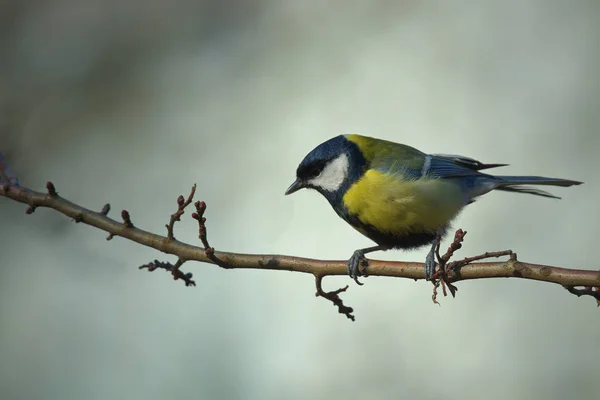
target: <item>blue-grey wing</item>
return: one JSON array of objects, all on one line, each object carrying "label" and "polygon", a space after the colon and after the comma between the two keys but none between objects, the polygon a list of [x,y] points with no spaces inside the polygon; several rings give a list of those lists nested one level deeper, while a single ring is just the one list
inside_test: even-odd
[{"label": "blue-grey wing", "polygon": [[407,179],[419,179],[425,176],[440,178],[477,177],[488,176],[478,171],[495,167],[503,166],[506,164],[486,164],[472,158],[457,155],[447,154],[426,154],[409,146],[399,144],[385,141],[385,145],[381,145],[377,155],[371,162],[371,168],[379,170],[388,174],[397,174],[402,176]]},{"label": "blue-grey wing", "polygon": [[478,171],[486,169],[504,166],[508,164],[486,164],[472,158],[457,155],[443,154],[432,154],[427,157],[426,164],[428,160],[429,162],[427,173],[431,176],[442,178],[467,177],[470,176],[490,176]]},{"label": "blue-grey wing", "polygon": [[431,156],[440,159],[448,160],[453,162],[456,164],[475,170],[480,170],[506,166],[509,164],[499,164],[501,163],[488,164],[482,163],[482,162],[472,158],[458,155],[446,154],[431,154]]},{"label": "blue-grey wing", "polygon": [[485,164],[477,160],[470,158],[461,156],[441,154],[433,154],[428,156],[426,163],[429,162],[427,170],[427,176],[447,180],[451,180],[456,184],[460,186],[470,202],[476,197],[488,192],[497,186],[499,179],[493,176],[479,171],[486,169],[495,167],[504,166],[504,164]]}]

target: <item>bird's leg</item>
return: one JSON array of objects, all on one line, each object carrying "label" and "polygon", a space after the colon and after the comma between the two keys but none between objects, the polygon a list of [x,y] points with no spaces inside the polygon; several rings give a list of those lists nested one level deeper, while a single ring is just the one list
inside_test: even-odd
[{"label": "bird's leg", "polygon": [[425,277],[427,280],[431,279],[435,272],[436,262],[436,255],[438,251],[441,241],[441,236],[442,236],[441,232],[437,232],[435,240],[432,243],[431,249],[426,257],[424,268]]},{"label": "bird's leg", "polygon": [[358,277],[361,276],[359,268],[360,262],[366,261],[365,254],[370,253],[375,251],[386,250],[388,249],[388,247],[377,245],[379,246],[375,246],[356,250],[351,257],[347,264],[349,277],[350,276],[357,284],[362,285],[362,283],[358,281]]},{"label": "bird's leg", "polygon": [[436,264],[435,257],[435,250],[437,246],[438,241],[436,239],[432,245],[432,246],[429,252],[426,257],[424,267],[425,273],[425,277],[426,279],[430,279],[433,275],[435,271]]}]

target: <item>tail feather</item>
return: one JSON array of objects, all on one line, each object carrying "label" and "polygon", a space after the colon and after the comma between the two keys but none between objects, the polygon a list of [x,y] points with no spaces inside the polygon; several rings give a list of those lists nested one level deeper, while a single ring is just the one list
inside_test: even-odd
[{"label": "tail feather", "polygon": [[555,196],[548,192],[541,190],[532,188],[525,186],[520,187],[518,186],[502,186],[495,189],[497,190],[510,192],[523,193],[535,195],[550,198],[561,199],[561,197]]},{"label": "tail feather", "polygon": [[541,185],[567,187],[581,184],[584,182],[557,178],[552,178],[532,176],[496,176],[496,178],[500,180],[497,185],[496,190],[511,192],[531,194],[544,197],[560,199],[560,197],[550,194],[552,193],[522,185]]}]

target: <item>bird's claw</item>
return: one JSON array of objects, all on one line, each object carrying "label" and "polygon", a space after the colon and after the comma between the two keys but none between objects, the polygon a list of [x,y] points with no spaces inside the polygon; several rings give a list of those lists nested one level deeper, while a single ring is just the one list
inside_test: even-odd
[{"label": "bird's claw", "polygon": [[431,280],[435,273],[436,263],[436,253],[439,258],[439,247],[443,233],[443,231],[438,231],[435,239],[432,243],[431,248],[425,259],[424,268],[425,280]]},{"label": "bird's claw", "polygon": [[366,261],[366,259],[363,251],[359,250],[356,250],[351,257],[347,263],[348,271],[349,276],[359,285],[364,285],[358,279],[359,276],[361,276],[360,269],[360,264]]},{"label": "bird's claw", "polygon": [[434,247],[428,254],[425,260],[424,269],[425,277],[427,280],[431,279],[435,272],[436,264]]}]

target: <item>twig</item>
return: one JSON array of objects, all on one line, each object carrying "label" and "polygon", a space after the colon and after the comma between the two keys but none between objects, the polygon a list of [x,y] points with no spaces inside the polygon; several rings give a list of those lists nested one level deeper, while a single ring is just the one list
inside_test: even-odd
[{"label": "twig", "polygon": [[438,258],[441,265],[445,265],[450,259],[454,254],[457,251],[462,248],[462,243],[468,231],[463,231],[462,229],[458,229],[455,234],[453,241],[448,248],[446,252],[443,256],[439,257],[439,251],[438,254]]},{"label": "twig", "polygon": [[487,252],[476,256],[464,258],[463,260],[451,262],[452,263],[447,264],[446,269],[449,271],[455,271],[461,267],[465,265],[469,264],[473,262],[491,258],[497,258],[505,256],[509,256],[516,260],[516,254],[511,250],[502,250],[504,251],[491,252]]},{"label": "twig", "polygon": [[181,217],[184,213],[185,208],[192,202],[196,189],[196,184],[194,184],[189,195],[186,200],[181,194],[178,198],[177,201],[178,208],[176,212],[171,215],[169,223],[165,225],[168,234],[167,236],[169,240],[175,240],[173,229],[176,221],[180,221]]},{"label": "twig", "polygon": [[193,275],[190,273],[184,273],[179,269],[185,261],[179,259],[176,264],[172,264],[168,262],[162,262],[158,260],[154,260],[153,262],[140,266],[139,269],[148,269],[149,273],[157,269],[163,269],[172,273],[174,280],[180,279],[184,281],[186,287],[189,286],[196,286],[195,281],[191,279]]},{"label": "twig", "polygon": [[443,256],[440,256],[439,250],[440,246],[440,236],[438,233],[436,252],[436,256],[438,260],[438,270],[430,279],[433,283],[433,289],[432,300],[434,304],[441,305],[437,300],[437,290],[441,285],[444,298],[447,296],[446,286],[454,299],[458,288],[451,283],[451,279],[448,273],[449,269],[448,262],[455,252],[462,248],[462,243],[467,232],[459,228],[455,233],[454,239]]},{"label": "twig", "polygon": [[493,252],[487,252],[483,254],[471,257],[467,257],[462,260],[452,262],[448,262],[451,258],[461,247],[467,232],[459,229],[455,233],[454,239],[447,251],[442,257],[436,249],[439,266],[439,270],[432,276],[433,288],[432,301],[436,304],[440,305],[437,299],[437,290],[441,285],[443,293],[443,297],[447,297],[446,285],[453,298],[459,289],[451,283],[457,280],[457,275],[462,267],[476,261],[492,258],[496,258],[508,255],[513,262],[517,262],[516,254],[512,250],[508,250]]},{"label": "twig", "polygon": [[207,237],[206,220],[204,216],[206,209],[206,203],[203,201],[198,201],[194,203],[196,210],[196,212],[192,214],[192,218],[197,220],[199,228],[199,238],[204,248],[206,256],[214,262],[220,265],[216,256],[214,248],[209,245]]},{"label": "twig", "polygon": [[344,305],[343,302],[339,296],[339,294],[344,292],[350,287],[347,285],[342,288],[338,289],[334,291],[328,292],[323,291],[322,286],[322,281],[323,277],[319,275],[315,275],[315,279],[316,287],[317,291],[315,295],[318,297],[322,297],[332,302],[336,306],[338,307],[338,313],[343,314],[348,318],[355,322],[355,318],[353,314],[353,308]]},{"label": "twig", "polygon": [[597,306],[600,307],[600,287],[591,287],[589,286],[582,289],[579,289],[574,286],[564,286],[564,288],[570,292],[578,297],[580,297],[586,295],[590,296],[595,298],[597,302]]}]

